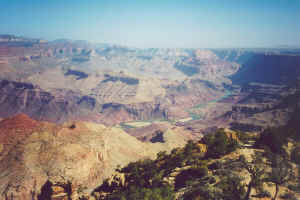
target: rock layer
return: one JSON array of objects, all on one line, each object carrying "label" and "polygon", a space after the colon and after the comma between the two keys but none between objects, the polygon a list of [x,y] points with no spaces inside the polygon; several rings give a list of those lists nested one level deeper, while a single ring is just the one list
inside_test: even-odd
[{"label": "rock layer", "polygon": [[[71,187],[72,195],[80,195],[89,193],[106,178],[110,176],[114,169],[119,165],[123,165],[136,160],[149,157],[154,158],[157,152],[164,150],[170,151],[173,147],[183,146],[186,140],[180,135],[174,132],[166,131],[165,136],[165,143],[144,143],[129,135],[120,129],[114,128],[108,128],[104,126],[86,122],[66,123],[62,125],[57,125],[45,122],[38,122],[22,114],[17,116],[0,122],[0,142],[1,146],[0,169],[0,189],[1,199],[17,199],[28,200],[35,199],[42,194],[42,186],[49,183],[53,186],[57,186],[66,188],[68,183],[72,183]],[[60,195],[58,191],[52,194],[54,195]],[[60,192],[61,196],[63,194],[67,195],[66,192]]]}]

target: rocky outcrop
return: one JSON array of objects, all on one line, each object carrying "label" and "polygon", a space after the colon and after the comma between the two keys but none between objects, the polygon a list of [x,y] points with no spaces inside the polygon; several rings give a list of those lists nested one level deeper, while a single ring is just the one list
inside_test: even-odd
[{"label": "rocky outcrop", "polygon": [[14,115],[21,112],[25,113],[36,119],[39,119],[51,121],[60,122],[64,121],[70,117],[70,114],[75,112],[75,106],[74,102],[79,101],[79,97],[75,94],[70,92],[66,92],[62,93],[65,97],[54,96],[49,92],[47,92],[29,83],[25,83],[12,81],[2,80],[4,81],[0,81],[0,92],[1,96],[0,101],[0,116],[6,117]]},{"label": "rocky outcrop", "polygon": [[101,112],[109,118],[116,117],[117,119],[119,115],[121,118],[123,114],[125,119],[137,120],[141,120],[160,119],[168,119],[167,109],[163,108],[161,104],[157,104],[154,102],[144,102],[146,103],[128,104],[123,104],[111,103],[102,105],[102,110]]},{"label": "rocky outcrop", "polygon": [[21,112],[25,113],[38,120],[43,120],[62,123],[71,119],[75,119],[102,122],[106,124],[114,124],[131,120],[146,120],[154,118],[167,118],[166,110],[159,105],[151,102],[131,104],[126,104],[110,103],[101,105],[95,98],[68,90],[53,90],[52,93],[43,90],[29,83],[24,83],[4,80],[0,82],[0,95],[1,93],[0,102],[0,115],[3,117],[8,117]]},{"label": "rocky outcrop", "polygon": [[173,147],[183,146],[185,143],[185,138],[181,135],[174,132],[166,132],[165,139],[165,143],[143,143],[118,128],[108,128],[104,126],[86,122],[66,123],[62,125],[57,125],[45,122],[38,122],[22,114],[12,118],[6,119],[0,122],[0,142],[1,146],[0,169],[0,189],[1,199],[18,199],[26,200],[37,199],[42,196],[48,195],[53,199],[67,199],[73,196],[72,199],[79,199],[80,196],[88,194],[94,190],[96,186],[101,184],[104,179],[109,177],[117,166],[122,166],[130,162],[149,157],[154,158],[157,152],[165,150],[170,151]]},{"label": "rocky outcrop", "polygon": [[180,71],[187,76],[194,76],[199,78],[205,80],[211,81],[216,83],[220,83],[218,79],[222,79],[226,76],[230,75],[234,73],[238,70],[239,66],[236,62],[228,61],[222,57],[218,57],[213,51],[196,49],[198,50],[194,51],[192,56],[186,57],[183,59],[179,61],[174,64],[174,68]]},{"label": "rocky outcrop", "polygon": [[233,130],[237,130],[245,132],[259,132],[263,130],[263,127],[261,126],[251,124],[234,122],[230,124],[231,129]]},{"label": "rocky outcrop", "polygon": [[[151,101],[142,102],[126,103],[126,98],[122,97],[124,103],[102,103],[110,100],[122,102],[111,89],[106,91],[100,90],[103,99],[98,96],[92,95],[85,95],[80,92],[76,92],[69,89],[58,89],[44,90],[37,86],[30,83],[4,80],[0,81],[0,116],[5,117],[9,117],[21,112],[24,113],[37,120],[42,120],[59,123],[62,123],[69,120],[80,120],[98,122],[108,125],[112,125],[128,121],[137,120],[170,119],[187,117],[188,113],[184,109],[187,107],[191,107],[201,102],[205,102],[209,100],[221,95],[222,91],[215,86],[204,81],[193,81],[177,86],[166,87],[166,96],[156,98]],[[123,91],[120,95],[128,93]],[[133,87],[138,87],[134,85]]]},{"label": "rocky outcrop", "polygon": [[[37,40],[31,40],[30,44],[19,43],[15,44],[14,40],[23,38],[14,36],[3,36],[6,42],[0,44],[0,65],[6,66],[0,68],[0,79],[6,79],[0,82],[0,117],[8,117],[21,112],[25,113],[34,119],[62,123],[69,120],[79,120],[99,122],[109,125],[135,120],[171,119],[186,118],[189,114],[186,109],[200,103],[204,103],[222,93],[214,84],[204,80],[208,73],[208,78],[217,74],[221,76],[225,71],[232,72],[232,67],[230,63],[219,59],[215,54],[208,50],[150,49],[141,50],[118,46],[102,45],[92,45],[83,41],[60,40],[44,43]],[[183,81],[187,77],[173,67],[177,60],[200,69],[195,81]]]},{"label": "rocky outcrop", "polygon": [[[229,110],[233,104],[266,104],[257,106],[258,110],[244,106],[233,106],[232,115],[234,119],[235,112],[247,117],[261,112],[261,108],[268,110],[281,97],[282,85],[273,86],[269,84],[284,84],[294,82],[300,74],[299,69],[299,56],[297,52],[291,53],[280,53],[281,50],[259,50],[221,49],[217,50],[189,49],[137,49],[106,44],[94,45],[84,41],[60,40],[44,43],[35,39],[28,43],[19,42],[16,44],[15,40],[27,39],[8,35],[0,37],[7,41],[0,43],[0,79],[4,80],[0,82],[0,117],[9,117],[21,112],[26,114],[35,119],[61,123],[71,120],[91,121],[108,125],[114,125],[135,120],[180,120],[201,119],[206,122],[211,119],[222,115]],[[231,99],[227,98],[227,102],[214,102],[225,94],[225,88],[233,90],[238,99]],[[242,86],[232,85],[227,76],[231,76],[233,82]],[[206,105],[211,102],[207,108],[202,109],[202,105]],[[260,82],[257,86],[248,82]],[[241,92],[246,98],[239,98]],[[222,123],[227,119],[227,114]],[[270,112],[269,116],[275,116]]]}]

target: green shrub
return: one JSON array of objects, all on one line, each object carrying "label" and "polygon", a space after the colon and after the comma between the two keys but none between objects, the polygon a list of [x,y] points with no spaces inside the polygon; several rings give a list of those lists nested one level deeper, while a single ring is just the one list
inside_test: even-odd
[{"label": "green shrub", "polygon": [[192,168],[185,170],[181,171],[180,174],[177,175],[175,181],[175,189],[181,188],[187,185],[187,181],[197,179],[197,178],[201,178],[208,175],[208,169],[205,167],[201,167],[199,168]]},{"label": "green shrub", "polygon": [[114,193],[107,198],[109,200],[173,200],[175,199],[174,194],[174,192],[170,186],[164,186],[156,188],[148,188],[132,186],[127,190]]},{"label": "green shrub", "polygon": [[267,198],[271,197],[271,195],[269,191],[264,190],[262,191],[258,194],[254,195],[252,195],[252,197],[261,198],[266,198],[267,196]]},{"label": "green shrub", "polygon": [[281,199],[292,200],[297,200],[298,198],[292,193],[285,193],[281,195],[280,196]]},{"label": "green shrub", "polygon": [[295,184],[290,184],[287,186],[288,188],[289,189],[296,192],[300,192],[300,188],[298,184],[294,185]]},{"label": "green shrub", "polygon": [[201,142],[202,142],[208,146],[208,149],[205,157],[218,158],[235,150],[238,146],[238,142],[234,139],[230,137],[228,137],[223,129],[221,129],[216,132],[217,133],[209,134],[205,135],[202,139]]},{"label": "green shrub", "polygon": [[238,131],[236,131],[238,137],[240,141],[242,141],[244,143],[248,143],[249,140],[253,139],[249,134],[244,132]]},{"label": "green shrub", "polygon": [[269,128],[263,131],[260,136],[258,140],[256,141],[256,145],[260,147],[267,146],[273,153],[284,154],[285,152],[283,148],[283,145],[287,143],[287,135],[285,128],[281,127],[277,127],[279,128]]},{"label": "green shrub", "polygon": [[297,164],[300,165],[300,145],[298,145],[294,147],[291,153],[291,160]]},{"label": "green shrub", "polygon": [[222,168],[222,163],[219,161],[215,161],[217,162],[214,162],[208,166],[208,169],[212,170],[216,170]]},{"label": "green shrub", "polygon": [[224,176],[221,180],[216,186],[222,190],[221,196],[223,197],[220,199],[228,199],[240,200],[244,198],[246,193],[244,185],[242,183],[242,178],[234,174],[227,174],[227,176]]}]

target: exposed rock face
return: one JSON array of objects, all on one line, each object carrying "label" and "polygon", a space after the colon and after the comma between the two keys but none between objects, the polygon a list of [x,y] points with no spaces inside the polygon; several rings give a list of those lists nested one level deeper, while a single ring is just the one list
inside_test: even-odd
[{"label": "exposed rock face", "polygon": [[222,118],[231,123],[230,125],[233,129],[237,129],[245,131],[259,131],[270,126],[274,127],[279,126],[285,125],[292,116],[292,114],[300,106],[296,104],[299,102],[299,87],[293,80],[291,85],[288,81],[286,84],[279,85],[275,85],[259,83],[249,83],[244,85],[241,90],[242,98],[238,101],[236,105],[232,106],[232,109],[218,119]]},{"label": "exposed rock face", "polygon": [[29,83],[24,83],[4,80],[0,82],[0,91],[1,95],[0,102],[0,114],[5,117],[11,116],[21,112],[25,113],[37,119],[60,122],[64,121],[69,118],[72,113],[76,112],[80,112],[80,108],[76,111],[76,102],[81,100],[77,93],[67,92],[63,92],[57,91],[55,96],[50,93],[43,90]]},{"label": "exposed rock face", "polygon": [[[231,76],[233,83],[239,85],[240,89],[234,92],[236,94],[232,98],[222,102],[224,108],[228,101],[232,103],[229,110],[222,114],[206,121],[191,122],[193,128],[205,129],[205,127],[212,125],[222,127],[232,127],[230,128],[246,131],[259,131],[270,126],[282,126],[288,123],[289,119],[291,119],[293,114],[299,107],[299,83],[300,71],[299,64],[300,58],[299,54],[290,55],[284,54],[276,54],[272,53],[268,54],[259,53],[254,53],[241,62],[241,67],[238,72]],[[232,58],[226,58],[236,60],[234,54]],[[226,55],[224,53],[224,60]]]},{"label": "exposed rock face", "polygon": [[[284,90],[282,86],[296,81],[299,74],[299,51],[284,52],[287,50],[227,49],[210,50],[198,49],[137,49],[107,44],[95,45],[83,41],[59,40],[51,42],[46,42],[7,35],[1,37],[0,48],[0,80],[6,79],[0,82],[0,117],[8,117],[22,112],[37,120],[42,120],[61,123],[71,120],[93,121],[107,125],[114,125],[124,122],[139,120],[158,120],[163,119],[183,123],[190,120],[201,119],[201,123],[194,122],[198,132],[210,125],[217,126],[227,126],[231,123],[237,125],[235,120],[244,120],[241,124],[255,123],[259,126],[266,126],[279,123],[272,118],[279,117],[281,122],[286,122],[287,112],[275,111],[271,109],[275,106]],[[221,97],[225,96],[230,89],[233,97],[219,102]],[[260,82],[256,86],[250,82]],[[239,85],[233,85],[230,80]],[[278,85],[273,87],[269,83]]]},{"label": "exposed rock face", "polygon": [[154,103],[150,102],[144,102],[146,103],[128,104],[121,104],[111,103],[102,105],[102,109],[101,113],[105,116],[105,119],[112,122],[112,124],[121,123],[119,122],[134,120],[148,120],[157,118],[158,119],[167,119],[168,115],[166,109],[164,108],[159,104]]},{"label": "exposed rock face", "polygon": [[99,122],[108,125],[117,124],[121,122],[135,120],[168,119],[184,117],[189,115],[184,109],[195,105],[199,102],[208,101],[222,94],[221,90],[206,87],[204,83],[200,82],[192,83],[186,83],[182,86],[175,86],[167,87],[165,97],[157,97],[151,101],[127,103],[103,103],[109,101],[118,101],[116,97],[107,97],[111,93],[115,95],[111,90],[105,96],[105,91],[101,90],[101,94],[107,99],[103,99],[93,95],[85,95],[80,92],[76,92],[68,89],[54,89],[47,91],[30,83],[2,80],[0,83],[0,115],[3,117],[9,117],[21,112],[26,114],[35,119],[61,123],[70,120],[79,120]]},{"label": "exposed rock face", "polygon": [[228,62],[234,62],[240,64],[242,64],[246,62],[250,59],[255,55],[258,54],[254,51],[249,50],[237,49],[233,50],[227,49],[219,49],[215,50],[212,50],[219,58]]},{"label": "exposed rock face", "polygon": [[[189,114],[186,109],[200,103],[204,103],[217,96],[222,95],[222,88],[211,88],[211,84],[221,86],[222,81],[230,81],[223,76],[234,73],[238,65],[219,58],[216,54],[209,50],[167,49],[148,49],[142,50],[110,45],[93,45],[83,41],[59,40],[51,42],[43,42],[39,40],[22,38],[10,35],[0,36],[0,78],[1,82],[0,89],[1,98],[0,107],[0,117],[7,117],[22,112],[35,119],[61,123],[70,120],[79,120],[99,122],[111,125],[126,121],[137,120],[170,119],[186,118]],[[188,80],[192,78],[173,67],[177,63],[197,68],[197,73],[192,77],[195,81]],[[203,80],[207,82],[198,82]]]},{"label": "exposed rock face", "polygon": [[0,189],[1,199],[17,199],[28,200],[35,199],[40,195],[44,195],[42,186],[51,192],[52,199],[67,199],[69,194],[67,190],[71,190],[72,195],[78,196],[89,193],[106,178],[110,176],[114,169],[119,165],[124,165],[132,161],[148,157],[154,158],[157,152],[164,150],[170,151],[173,147],[183,146],[186,140],[179,134],[172,132],[166,132],[165,137],[165,143],[157,143],[153,144],[140,142],[120,129],[114,128],[107,128],[104,126],[86,122],[68,123],[60,126],[44,122],[38,122],[29,118],[22,114],[17,116],[0,122],[0,142],[1,146],[0,169]]},{"label": "exposed rock face", "polygon": [[202,50],[198,49],[193,52],[194,55],[189,57],[185,57],[182,61],[178,62],[174,65],[175,68],[180,71],[184,74],[188,76],[195,76],[200,78],[204,80],[208,80],[214,82],[219,82],[221,81],[217,79],[223,79],[224,82],[224,76],[230,75],[234,73],[238,70],[239,66],[237,63],[230,62],[226,60],[220,58],[212,51],[206,50]]}]

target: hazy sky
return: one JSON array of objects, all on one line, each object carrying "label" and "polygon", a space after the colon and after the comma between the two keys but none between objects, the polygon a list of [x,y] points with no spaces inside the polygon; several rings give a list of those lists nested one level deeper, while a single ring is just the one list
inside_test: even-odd
[{"label": "hazy sky", "polygon": [[0,0],[0,34],[12,34],[23,36],[41,38],[51,40],[59,38],[79,39],[97,42],[113,43],[138,47],[257,47],[267,47],[279,45],[300,45],[300,0],[173,0]]}]

